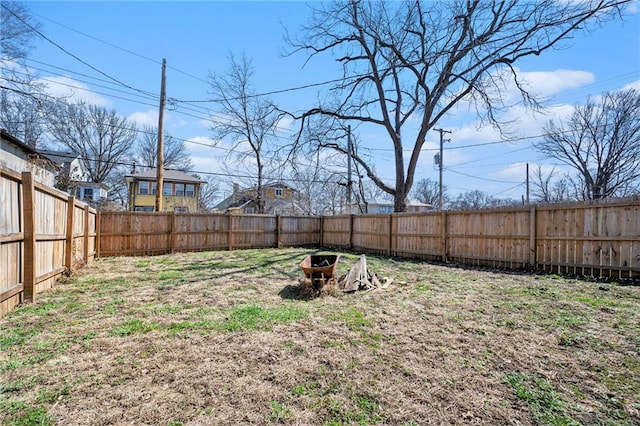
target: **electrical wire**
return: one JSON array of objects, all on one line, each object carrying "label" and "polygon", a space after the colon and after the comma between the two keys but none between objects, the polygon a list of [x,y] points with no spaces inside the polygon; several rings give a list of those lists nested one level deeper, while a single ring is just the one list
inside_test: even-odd
[{"label": "electrical wire", "polygon": [[146,95],[151,95],[151,93],[131,86],[104,72],[83,60],[82,59],[48,37],[36,28],[32,26],[9,8],[3,4],[0,4],[0,6],[12,15],[39,36],[57,48],[78,61],[104,76],[120,85],[121,85],[130,89]]}]

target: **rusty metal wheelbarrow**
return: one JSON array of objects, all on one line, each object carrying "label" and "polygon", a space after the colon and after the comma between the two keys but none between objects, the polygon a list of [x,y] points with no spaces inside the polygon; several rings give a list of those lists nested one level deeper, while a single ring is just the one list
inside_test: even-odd
[{"label": "rusty metal wheelbarrow", "polygon": [[320,290],[325,285],[332,282],[336,283],[335,271],[339,259],[339,255],[309,255],[300,263],[300,267],[305,275],[306,279],[310,280],[315,290]]}]

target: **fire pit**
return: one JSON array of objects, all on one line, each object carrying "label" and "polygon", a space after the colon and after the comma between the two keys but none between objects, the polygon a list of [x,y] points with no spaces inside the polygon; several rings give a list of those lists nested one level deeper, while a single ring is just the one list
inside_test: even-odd
[{"label": "fire pit", "polygon": [[305,275],[306,279],[309,280],[315,290],[319,290],[328,283],[336,284],[335,271],[339,259],[339,255],[308,255],[300,264],[300,266]]}]

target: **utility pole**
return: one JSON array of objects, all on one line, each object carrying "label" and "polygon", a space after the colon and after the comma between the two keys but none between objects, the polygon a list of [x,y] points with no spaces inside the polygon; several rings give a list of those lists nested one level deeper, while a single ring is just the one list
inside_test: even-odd
[{"label": "utility pole", "polygon": [[434,128],[434,130],[439,132],[440,136],[439,160],[439,207],[441,211],[443,208],[443,153],[444,133],[451,133],[451,131],[448,131],[441,128]]},{"label": "utility pole", "polygon": [[166,59],[163,57],[162,65],[161,88],[159,112],[157,147],[157,175],[155,211],[159,212],[162,211],[163,205],[163,184],[164,150],[163,132],[164,124],[164,110],[166,102]]},{"label": "utility pole", "polygon": [[348,129],[348,170],[347,193],[347,204],[350,211],[351,207],[351,203],[352,183],[352,167],[351,163],[352,159],[351,155],[352,155],[351,127],[349,124]]}]

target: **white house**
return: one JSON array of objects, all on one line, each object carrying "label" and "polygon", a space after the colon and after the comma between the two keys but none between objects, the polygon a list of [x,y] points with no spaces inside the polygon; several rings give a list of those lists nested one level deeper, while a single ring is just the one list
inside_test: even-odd
[{"label": "white house", "polygon": [[[394,204],[393,200],[387,200],[371,199],[362,206],[355,204],[348,206],[347,211],[348,214],[390,214],[394,212]],[[414,199],[407,199],[407,212],[425,212],[431,210],[432,206],[429,204],[422,203]]]}]

